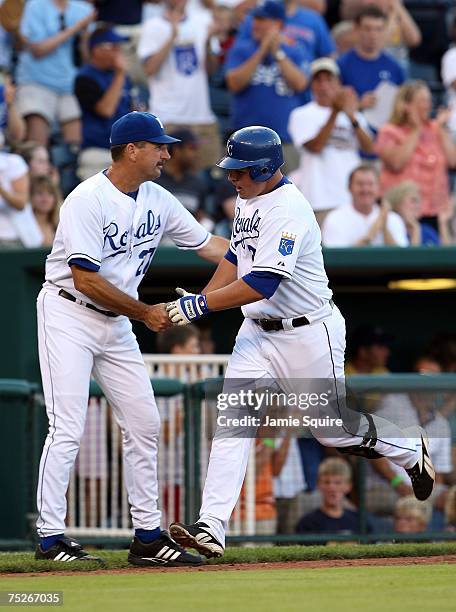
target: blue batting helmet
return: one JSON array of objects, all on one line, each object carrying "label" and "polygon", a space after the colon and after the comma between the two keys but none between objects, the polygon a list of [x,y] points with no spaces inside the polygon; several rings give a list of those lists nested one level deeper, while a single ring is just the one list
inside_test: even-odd
[{"label": "blue batting helmet", "polygon": [[270,179],[274,174],[284,163],[281,141],[277,133],[273,130],[269,128],[261,126],[252,126],[238,130],[231,135],[227,142],[226,155],[217,164],[219,167],[230,170],[248,168],[251,179],[256,182],[264,182]]}]

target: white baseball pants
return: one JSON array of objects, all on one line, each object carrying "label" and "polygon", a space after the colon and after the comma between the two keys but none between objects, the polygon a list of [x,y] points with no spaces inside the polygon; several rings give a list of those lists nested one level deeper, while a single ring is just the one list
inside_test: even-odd
[{"label": "white baseball pants", "polygon": [[[287,331],[265,332],[253,320],[245,319],[236,338],[235,346],[224,379],[249,379],[258,381],[275,379],[288,380],[311,379],[342,380],[344,376],[345,322],[338,308],[334,307],[330,316],[316,323]],[[208,525],[213,535],[224,545],[227,524],[239,496],[245,475],[252,438],[226,437],[217,436],[213,439],[199,520]],[[416,461],[416,438],[409,438],[398,427],[384,419],[373,417],[379,438],[374,450],[402,467],[411,467]],[[322,444],[332,447],[346,447],[360,444],[369,427],[366,417],[361,417],[355,436],[343,427],[332,427],[330,437],[323,437],[317,428],[311,429],[312,433]]]},{"label": "white baseball pants", "polygon": [[40,538],[65,532],[66,496],[70,474],[77,454],[85,423],[91,374],[97,380],[111,407],[122,432],[124,471],[134,528],[153,529],[159,526],[161,513],[157,508],[158,489],[157,480],[157,457],[160,420],[151,385],[130,321],[125,317],[108,317],[58,296],[57,290],[45,288],[41,291],[37,299],[39,355],[46,409],[49,420],[49,429],[45,442],[40,463],[37,496],[38,519],[37,526]]}]

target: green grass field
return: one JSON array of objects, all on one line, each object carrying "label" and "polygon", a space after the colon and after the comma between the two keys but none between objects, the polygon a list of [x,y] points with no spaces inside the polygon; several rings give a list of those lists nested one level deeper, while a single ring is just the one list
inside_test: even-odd
[{"label": "green grass field", "polygon": [[[371,545],[350,544],[346,543],[322,546],[285,546],[229,547],[222,558],[209,561],[210,564],[218,564],[309,561],[337,559],[360,559],[409,557],[418,556],[456,555],[456,541],[437,543],[391,543]],[[29,552],[0,552],[0,575],[4,573],[73,571],[77,572],[81,570],[87,571],[101,569],[97,563],[71,564],[57,564],[47,561],[35,561],[33,553]],[[94,552],[105,560],[105,569],[121,569],[130,567],[127,561],[127,550],[101,550]]]},{"label": "green grass field", "polygon": [[[151,610],[163,612],[180,612],[196,609],[225,612],[281,612],[294,611],[321,612],[325,611],[352,612],[363,610],[374,612],[454,612],[456,596],[455,570],[453,565],[428,565],[421,566],[387,567],[382,566],[317,569],[293,569],[175,573],[110,574],[30,577],[18,577],[1,579],[0,586],[1,591],[63,591],[64,602],[63,609],[73,612],[96,610],[100,612],[121,612]],[[39,609],[52,609],[41,605]]]},{"label": "green grass field", "polygon": [[[106,573],[89,574],[86,570],[99,569],[99,564],[58,564],[34,561],[33,553],[0,553],[0,592],[27,591],[32,592],[63,591],[63,609],[69,611],[123,612],[150,610],[162,612],[183,612],[196,610],[228,612],[286,612],[290,611],[329,612],[447,612],[455,610],[456,592],[456,564],[411,565],[314,568],[293,567],[293,562],[338,559],[389,558],[424,557],[456,554],[456,542],[440,543],[414,543],[367,545],[342,544],[325,546],[258,547],[254,548],[230,547],[222,559],[209,563],[221,566],[215,571],[167,572],[151,571],[112,573],[108,571],[128,568],[126,551],[98,551],[105,561]],[[235,563],[256,563],[291,562],[286,569],[270,568],[236,569]],[[26,572],[42,573],[34,576],[20,576]],[[234,564],[234,569],[224,569],[224,564]],[[17,573],[2,578],[1,573]],[[72,573],[68,575],[58,575],[59,571]],[[52,609],[49,605],[39,609]]]}]

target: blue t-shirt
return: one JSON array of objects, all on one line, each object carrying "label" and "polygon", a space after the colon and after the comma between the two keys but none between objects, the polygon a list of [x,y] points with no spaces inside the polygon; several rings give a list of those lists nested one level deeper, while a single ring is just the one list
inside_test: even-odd
[{"label": "blue t-shirt", "polygon": [[379,84],[383,79],[399,86],[404,82],[405,78],[404,72],[397,60],[385,52],[381,52],[379,56],[373,60],[365,59],[358,55],[354,48],[341,55],[337,61],[341,72],[341,80],[344,85],[351,85],[360,97],[367,92],[374,91]]},{"label": "blue t-shirt", "polygon": [[420,222],[421,234],[421,245],[426,246],[435,246],[440,245],[440,238],[438,233],[432,226],[425,223]]},{"label": "blue t-shirt", "polygon": [[[335,52],[336,48],[328,27],[323,17],[315,11],[305,8],[298,8],[293,15],[287,15],[284,26],[283,32],[284,36],[291,38],[301,47],[304,54],[304,61],[302,65],[303,70],[307,76],[310,72],[310,64],[316,59],[323,56],[328,56]],[[238,34],[238,38],[247,39],[251,39],[252,25],[253,17],[250,13],[244,20],[240,26]],[[300,104],[308,103],[311,99],[310,86],[307,89],[299,94]]]},{"label": "blue t-shirt", "polygon": [[[39,84],[60,94],[72,94],[74,77],[76,73],[73,58],[73,36],[51,53],[40,58],[35,58],[30,51],[25,51],[20,54],[16,77],[18,84]],[[69,0],[65,12],[60,11],[52,0],[30,0],[26,3],[21,23],[21,33],[29,42],[36,43],[56,35],[62,28],[71,26],[88,15],[94,9],[89,3],[79,0]]]},{"label": "blue t-shirt", "polygon": [[98,11],[98,20],[100,21],[123,25],[133,25],[141,23],[142,15],[142,10],[143,0],[110,0],[107,2],[103,2],[99,4],[96,1],[95,6]]},{"label": "blue t-shirt", "polygon": [[132,110],[132,82],[126,77],[122,94],[115,112],[113,116],[109,118],[102,117],[93,111],[95,105],[110,86],[114,77],[114,71],[103,71],[89,64],[82,67],[77,76],[75,83],[75,92],[82,110],[82,125],[83,139],[82,148],[94,147],[101,148],[110,148],[109,139],[112,125],[118,119]]},{"label": "blue t-shirt", "polygon": [[[257,67],[250,84],[243,90],[233,94],[231,106],[231,123],[234,130],[253,125],[263,125],[276,131],[285,143],[291,142],[287,127],[289,116],[292,110],[300,105],[299,95],[289,87],[281,73],[278,63],[271,55],[267,55]],[[238,67],[250,58],[258,49],[259,43],[251,39],[241,39],[236,41],[229,51],[225,64],[225,72]],[[303,52],[299,46],[293,46],[281,45],[281,49],[285,52],[289,59],[301,68],[305,62]]]},{"label": "blue t-shirt", "polygon": [[[335,52],[336,48],[326,23],[322,16],[314,11],[304,8],[298,8],[293,15],[287,15],[284,26],[283,34],[297,42],[303,49],[306,58],[309,63],[322,56],[330,55]],[[238,34],[238,38],[251,39],[252,23],[253,17],[250,13],[244,20],[240,26]]]},{"label": "blue t-shirt", "polygon": [[359,532],[360,520],[358,512],[345,509],[342,516],[338,518],[331,517],[324,513],[320,508],[307,514],[300,519],[296,529],[297,533],[327,533],[354,534]]}]

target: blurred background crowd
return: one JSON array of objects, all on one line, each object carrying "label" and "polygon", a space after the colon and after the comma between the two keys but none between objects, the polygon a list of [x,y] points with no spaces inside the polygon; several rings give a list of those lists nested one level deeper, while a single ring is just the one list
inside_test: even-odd
[{"label": "blurred background crowd", "polygon": [[91,0],[4,0],[0,5],[0,140],[0,246],[30,246],[51,245],[62,199],[80,182],[110,164],[109,135],[112,122],[131,110],[149,110],[160,117],[167,130],[182,141],[172,147],[172,157],[158,182],[171,191],[210,230],[229,237],[236,193],[215,165],[227,135],[240,127],[257,124],[274,128],[283,140],[286,156],[286,171],[310,202],[322,229],[323,245],[330,247],[373,245],[447,245],[455,242],[453,185],[456,154],[456,13],[451,0],[266,0],[259,4],[252,0]]}]

